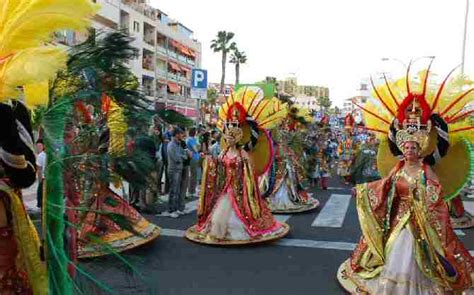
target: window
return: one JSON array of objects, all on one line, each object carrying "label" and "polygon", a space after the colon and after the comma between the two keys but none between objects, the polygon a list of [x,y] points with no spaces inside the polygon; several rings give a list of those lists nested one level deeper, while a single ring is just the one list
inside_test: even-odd
[{"label": "window", "polygon": [[134,21],[133,26],[134,33],[135,32],[140,32],[140,24],[136,21]]}]

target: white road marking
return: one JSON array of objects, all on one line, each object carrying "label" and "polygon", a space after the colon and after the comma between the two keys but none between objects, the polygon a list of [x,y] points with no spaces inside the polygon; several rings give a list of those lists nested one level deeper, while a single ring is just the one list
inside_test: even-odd
[{"label": "white road marking", "polygon": [[[275,242],[274,244],[279,246],[290,247],[315,248],[313,249],[327,249],[349,251],[353,251],[357,245],[354,243],[342,242],[320,241],[313,240],[295,239],[282,239]],[[185,233],[185,230],[169,229],[161,229],[161,235],[169,237],[184,237]]]},{"label": "white road marking", "polygon": [[474,256],[474,250],[472,250],[468,252],[471,254],[469,255]]},{"label": "white road marking", "polygon": [[197,199],[192,201],[191,201],[187,203],[186,202],[185,208],[185,212],[192,212],[196,210],[197,210],[197,206],[199,199]]},{"label": "white road marking", "polygon": [[168,229],[162,228],[161,230],[161,234],[162,236],[177,237],[184,237],[185,233],[186,232],[182,230],[172,229]]},{"label": "white road marking", "polygon": [[334,187],[328,187],[328,190],[349,190],[352,188],[348,188]]},{"label": "white road marking", "polygon": [[293,239],[282,239],[275,242],[275,244],[280,246],[299,247],[308,248],[327,249],[342,250],[349,251],[353,251],[357,245],[354,243],[342,242],[320,241],[313,240]]},{"label": "white road marking", "polygon": [[466,211],[467,211],[472,215],[474,215],[474,201],[464,201],[463,203]]},{"label": "white road marking", "polygon": [[329,227],[338,228],[342,227],[349,205],[351,199],[351,195],[333,194],[331,196],[313,222],[311,226],[316,227]]},{"label": "white road marking", "polygon": [[455,235],[461,236],[465,236],[465,233],[461,230],[455,230],[453,231],[457,234]]},{"label": "white road marking", "polygon": [[274,218],[280,222],[285,222],[292,216],[290,215],[286,215],[276,214],[275,213]]}]

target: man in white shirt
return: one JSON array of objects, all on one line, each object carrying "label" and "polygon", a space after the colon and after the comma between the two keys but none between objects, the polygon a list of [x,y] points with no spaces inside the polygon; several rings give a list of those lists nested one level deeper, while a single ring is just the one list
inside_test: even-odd
[{"label": "man in white shirt", "polygon": [[37,191],[37,207],[40,208],[42,207],[43,197],[43,184],[45,177],[46,161],[46,157],[45,148],[42,139],[38,140],[36,145],[38,154],[36,161],[37,171],[38,188]]}]

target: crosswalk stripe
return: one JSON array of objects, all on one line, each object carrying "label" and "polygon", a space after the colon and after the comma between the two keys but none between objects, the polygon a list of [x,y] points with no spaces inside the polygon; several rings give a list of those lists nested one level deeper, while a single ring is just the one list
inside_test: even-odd
[{"label": "crosswalk stripe", "polygon": [[312,223],[311,227],[330,227],[337,228],[342,227],[344,219],[350,203],[351,195],[332,194],[321,211]]},{"label": "crosswalk stripe", "polygon": [[292,216],[290,215],[284,215],[280,214],[276,214],[275,213],[274,218],[280,222],[285,222]]},{"label": "crosswalk stripe", "polygon": [[[294,239],[279,239],[274,244],[279,246],[290,247],[314,248],[317,249],[327,249],[349,251],[353,251],[357,245],[355,243],[343,242],[321,241],[314,240]],[[184,237],[185,233],[185,230],[169,229],[161,229],[161,235],[169,237]]]},{"label": "crosswalk stripe", "polygon": [[464,201],[463,203],[466,211],[467,211],[472,215],[474,215],[474,201]]},{"label": "crosswalk stripe", "polygon": [[313,240],[295,239],[282,239],[277,241],[274,243],[280,246],[299,247],[307,248],[328,249],[338,250],[353,251],[357,245],[354,243],[342,242],[320,241]]},{"label": "crosswalk stripe", "polygon": [[350,188],[335,187],[328,187],[328,190],[350,190]]}]

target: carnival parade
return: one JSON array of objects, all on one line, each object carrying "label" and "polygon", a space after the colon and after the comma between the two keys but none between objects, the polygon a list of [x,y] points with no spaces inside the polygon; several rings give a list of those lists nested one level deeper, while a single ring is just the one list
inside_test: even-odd
[{"label": "carnival parade", "polygon": [[[402,0],[392,10],[417,14],[423,23],[422,9],[447,21],[425,29],[426,36],[443,24],[447,31],[459,29],[459,11],[466,11],[461,66],[452,55],[453,37],[436,32],[439,43],[424,42],[398,14],[398,28],[387,24],[363,52],[353,49],[353,57],[335,56],[353,36],[340,15],[340,8],[333,3],[242,3],[232,12],[217,6],[181,1],[115,0],[0,0],[0,295],[130,294],[302,294],[426,294],[474,294],[474,62],[468,51],[473,18],[469,18],[469,0],[463,5],[445,1],[416,4]],[[347,0],[348,13],[396,19],[372,0],[363,0],[368,10]],[[337,33],[339,38],[329,40],[326,49],[300,33],[308,30]],[[250,11],[258,12],[264,23],[275,25],[264,37],[258,22],[246,23]],[[161,10],[160,5],[196,26],[196,33]],[[325,27],[315,17],[305,18],[306,12],[325,11],[321,18],[334,25]],[[388,48],[396,56],[375,61],[373,56]],[[296,24],[284,26],[277,20],[294,14]],[[236,83],[226,76],[227,63],[232,64]],[[354,27],[379,30],[361,20]],[[294,41],[269,38],[290,33]],[[309,85],[314,80],[330,86]],[[264,60],[278,52],[278,59]],[[359,85],[354,96],[354,78]],[[248,48],[248,54],[240,49],[242,44]],[[302,58],[304,52],[315,59]]]}]

